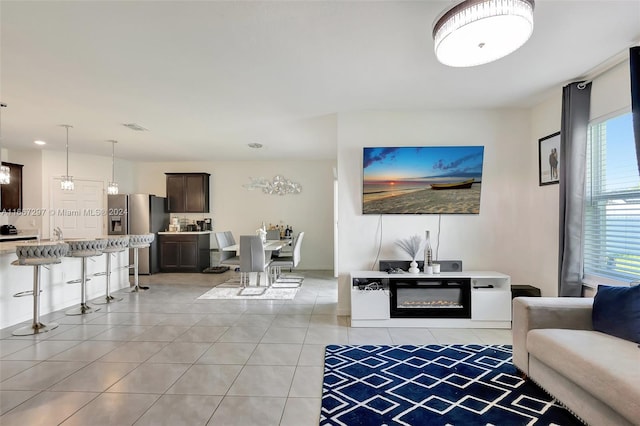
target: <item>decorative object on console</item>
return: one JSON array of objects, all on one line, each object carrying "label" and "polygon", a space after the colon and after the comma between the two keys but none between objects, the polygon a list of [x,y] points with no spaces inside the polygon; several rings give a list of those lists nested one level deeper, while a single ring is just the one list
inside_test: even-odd
[{"label": "decorative object on console", "polygon": [[[432,250],[430,240],[430,233],[429,231],[425,231],[425,236],[424,259],[424,265],[423,265],[425,273],[429,273],[428,268],[432,266]],[[431,273],[433,272],[431,269]]]},{"label": "decorative object on console", "polygon": [[423,245],[423,241],[421,237],[417,235],[415,235],[403,240],[403,239],[396,241],[396,244],[402,248],[407,254],[409,254],[412,260],[410,264],[409,273],[416,274],[420,272],[416,259]]},{"label": "decorative object on console", "polygon": [[66,175],[62,176],[61,185],[61,189],[65,191],[74,191],[74,186],[73,177],[69,175],[69,146],[68,142],[69,128],[73,127],[72,125],[64,124],[59,126],[66,128],[66,146],[65,144],[66,152]]},{"label": "decorative object on console", "polygon": [[454,67],[467,67],[485,64],[494,61],[510,54],[522,46],[530,37],[533,31],[534,23],[533,17],[534,5],[534,0],[466,0],[459,2],[439,16],[433,28],[434,48],[437,59],[443,64]]},{"label": "decorative object on console", "polygon": [[263,177],[254,178],[253,176],[249,178],[251,182],[248,184],[243,185],[243,187],[249,190],[261,189],[265,194],[274,195],[278,195],[297,194],[301,193],[301,185],[288,179],[281,175],[275,175],[271,182]]},{"label": "decorative object on console", "polygon": [[115,158],[114,154],[115,144],[118,143],[115,139],[106,141],[112,144],[112,171],[111,180],[108,184],[107,190],[107,194],[112,195],[118,194],[119,190],[118,185],[115,181],[114,174],[115,176]]},{"label": "decorative object on console", "polygon": [[10,184],[10,168],[7,166],[2,164],[2,146],[1,141],[2,143],[1,134],[1,120],[2,108],[7,107],[7,104],[0,102],[0,184]]},{"label": "decorative object on console", "polygon": [[362,210],[363,214],[479,214],[481,189],[484,146],[414,146],[412,147],[379,147],[363,148],[363,171]]}]

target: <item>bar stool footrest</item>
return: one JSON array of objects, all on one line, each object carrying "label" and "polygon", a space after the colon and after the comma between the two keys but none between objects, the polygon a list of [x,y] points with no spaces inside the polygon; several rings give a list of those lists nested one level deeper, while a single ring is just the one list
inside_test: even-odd
[{"label": "bar stool footrest", "polygon": [[[13,295],[13,297],[20,297],[33,296],[34,293],[33,290],[27,290],[29,291],[25,291],[19,292]],[[40,290],[39,292],[40,294],[44,291]]]},{"label": "bar stool footrest", "polygon": [[[74,279],[76,280],[72,280],[65,282],[68,284],[77,284],[82,283],[82,279]],[[92,281],[91,280],[91,278],[86,278],[86,282]]]}]

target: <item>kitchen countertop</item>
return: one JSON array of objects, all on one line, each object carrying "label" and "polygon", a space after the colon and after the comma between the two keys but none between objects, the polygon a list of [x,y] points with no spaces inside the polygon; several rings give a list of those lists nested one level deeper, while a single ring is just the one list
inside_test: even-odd
[{"label": "kitchen countertop", "polygon": [[[45,245],[77,241],[82,241],[102,239],[107,239],[118,238],[123,237],[120,235],[101,235],[103,236],[92,237],[70,238],[65,239],[61,240],[41,239],[5,241],[0,240],[0,255],[7,254],[15,254],[17,245]],[[18,233],[18,238],[20,235]]]},{"label": "kitchen countertop", "polygon": [[4,242],[0,241],[0,255],[11,254],[15,254],[16,250],[16,242],[14,241]]},{"label": "kitchen countertop", "polygon": [[53,245],[61,243],[57,241],[32,240],[31,240],[24,240],[20,241],[14,241],[0,242],[0,254],[16,254],[16,247],[19,246],[29,245],[30,246],[38,246]]},{"label": "kitchen countertop", "polygon": [[6,241],[10,241],[18,239],[35,238],[37,239],[39,236],[39,230],[35,229],[26,229],[24,230],[19,230],[17,234],[0,235],[0,242]]}]

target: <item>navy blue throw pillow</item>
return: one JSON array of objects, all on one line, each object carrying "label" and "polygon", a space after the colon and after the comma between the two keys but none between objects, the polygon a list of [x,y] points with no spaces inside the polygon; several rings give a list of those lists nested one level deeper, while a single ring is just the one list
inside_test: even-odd
[{"label": "navy blue throw pillow", "polygon": [[640,343],[640,285],[624,287],[599,285],[594,300],[592,313],[593,329],[598,331],[638,343]]}]

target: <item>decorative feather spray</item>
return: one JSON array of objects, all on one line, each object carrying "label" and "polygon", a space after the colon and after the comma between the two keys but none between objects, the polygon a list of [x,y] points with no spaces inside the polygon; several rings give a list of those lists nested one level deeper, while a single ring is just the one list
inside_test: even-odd
[{"label": "decorative feather spray", "polygon": [[395,242],[400,247],[407,253],[410,255],[411,259],[415,261],[418,255],[422,252],[422,248],[424,243],[424,241],[422,237],[418,235],[414,235],[406,239],[402,239]]}]

